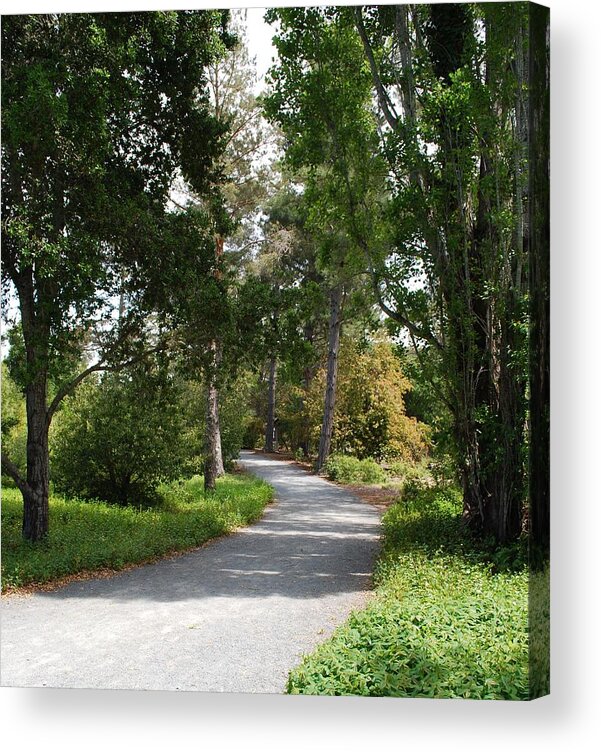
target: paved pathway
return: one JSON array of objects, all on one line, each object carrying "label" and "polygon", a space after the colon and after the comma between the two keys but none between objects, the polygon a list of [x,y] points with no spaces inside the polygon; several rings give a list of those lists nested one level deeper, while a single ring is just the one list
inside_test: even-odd
[{"label": "paved pathway", "polygon": [[2,598],[0,683],[4,686],[34,686],[256,692],[282,693],[290,669],[346,619],[351,610],[362,606],[368,596],[374,556],[378,547],[379,517],[375,509],[348,492],[292,465],[243,451],[240,464],[275,486],[277,503],[270,505],[261,521],[233,535],[215,541],[188,554],[124,572],[110,578],[73,583],[52,592]]}]

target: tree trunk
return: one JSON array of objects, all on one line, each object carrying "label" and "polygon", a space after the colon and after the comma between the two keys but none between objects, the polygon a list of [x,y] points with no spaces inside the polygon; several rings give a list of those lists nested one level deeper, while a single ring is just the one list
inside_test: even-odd
[{"label": "tree trunk", "polygon": [[27,457],[27,483],[22,489],[24,504],[22,534],[27,541],[38,542],[47,536],[49,523],[49,464],[48,427],[46,411],[46,376],[43,371],[26,389],[27,433],[26,453]]},{"label": "tree trunk", "polygon": [[[441,170],[440,189],[445,201],[444,211],[448,266],[440,270],[441,288],[448,317],[448,365],[453,394],[456,443],[462,463],[465,519],[478,534],[492,537],[500,544],[518,537],[521,529],[521,511],[524,494],[524,465],[521,447],[524,439],[524,377],[514,357],[522,345],[516,324],[520,319],[520,290],[516,284],[519,273],[505,247],[495,212],[499,198],[494,178],[498,168],[497,156],[490,146],[495,140],[494,125],[502,116],[502,105],[492,97],[490,104],[490,120],[485,121],[479,134],[480,156],[476,215],[473,220],[465,210],[466,193],[461,166],[462,151],[472,137],[465,121],[446,105],[440,112]],[[463,47],[468,26],[464,7],[457,4],[433,5],[428,33],[433,66],[437,76],[448,84],[464,57]],[[503,23],[492,7],[486,18],[487,46],[491,49]],[[486,85],[494,89],[496,58],[489,54],[486,59]]]},{"label": "tree trunk", "polygon": [[265,437],[265,452],[271,452],[277,451],[277,443],[275,417],[276,399],[277,359],[273,356],[270,360],[269,370],[268,393],[267,418]]},{"label": "tree trunk", "polygon": [[342,285],[338,285],[330,291],[330,314],[328,340],[328,354],[326,384],[324,403],[324,410],[318,456],[316,467],[317,473],[321,470],[330,453],[336,397],[337,368],[341,327],[341,312],[343,293]]},{"label": "tree trunk", "polygon": [[220,346],[215,340],[211,345],[212,361],[207,372],[206,411],[205,444],[204,487],[206,491],[214,491],[216,486],[216,479],[225,474],[222,455],[218,401],[218,389],[217,382],[219,365],[221,357]]},{"label": "tree trunk", "polygon": [[529,260],[531,304],[530,361],[530,432],[529,491],[531,538],[547,558],[550,539],[550,356],[550,251],[549,176],[549,8],[532,4],[530,8],[530,47],[529,70],[530,86],[529,159],[530,239]]},{"label": "tree trunk", "polygon": [[[301,426],[299,434],[299,441],[298,446],[302,451],[305,458],[309,457],[310,451],[310,419],[306,407],[312,381],[314,374],[314,366],[306,366],[303,370],[303,389],[300,400],[299,411],[301,418]],[[304,338],[307,343],[313,344],[314,334],[314,326],[310,323],[304,326]]]}]

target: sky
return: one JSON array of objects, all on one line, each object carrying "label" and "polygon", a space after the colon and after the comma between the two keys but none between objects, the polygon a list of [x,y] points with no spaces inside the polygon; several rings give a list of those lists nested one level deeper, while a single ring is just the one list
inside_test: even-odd
[{"label": "sky", "polygon": [[267,70],[271,65],[276,53],[276,51],[271,42],[273,34],[273,29],[262,19],[266,8],[247,8],[247,22],[248,44],[250,56],[256,58],[257,73],[258,79],[258,89],[262,88],[262,83]]}]

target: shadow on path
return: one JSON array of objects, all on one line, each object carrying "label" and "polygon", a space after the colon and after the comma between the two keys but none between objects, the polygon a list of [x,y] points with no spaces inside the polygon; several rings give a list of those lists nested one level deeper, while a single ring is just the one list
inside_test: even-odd
[{"label": "shadow on path", "polygon": [[282,691],[288,671],[300,657],[365,601],[379,539],[379,516],[375,509],[344,490],[291,464],[244,452],[239,464],[275,487],[276,499],[259,522],[189,553],[115,575],[111,578],[77,582],[47,593],[40,592],[28,598],[7,598],[2,604],[2,684],[13,686],[80,686],[171,689],[204,689],[214,691]]}]

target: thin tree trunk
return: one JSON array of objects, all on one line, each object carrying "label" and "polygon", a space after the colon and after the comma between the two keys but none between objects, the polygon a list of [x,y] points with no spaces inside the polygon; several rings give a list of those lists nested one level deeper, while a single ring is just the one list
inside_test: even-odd
[{"label": "thin tree trunk", "polygon": [[343,295],[342,285],[338,285],[330,291],[330,314],[328,340],[328,354],[326,384],[324,403],[324,411],[316,469],[318,473],[323,467],[330,453],[336,397],[337,370],[341,327],[341,311]]},{"label": "thin tree trunk", "polygon": [[[299,445],[306,459],[310,453],[310,417],[307,413],[306,406],[306,401],[309,395],[311,385],[314,375],[314,368],[308,365],[303,372],[303,395],[301,398],[300,412],[302,416],[302,422],[301,437]],[[312,345],[314,337],[314,329],[312,324],[308,324],[304,329],[305,340]]]},{"label": "thin tree trunk", "polygon": [[[216,339],[209,344],[210,360],[206,375],[207,380],[206,403],[205,450],[204,485],[205,491],[214,491],[216,486],[216,479],[225,474],[222,455],[218,400],[218,376],[222,353],[221,348],[221,343]],[[222,235],[216,233],[215,240],[216,279],[221,279],[222,274],[221,265],[224,249],[224,239]]]},{"label": "thin tree trunk", "polygon": [[271,452],[277,451],[277,442],[275,418],[276,398],[277,364],[276,357],[271,357],[269,367],[268,394],[267,416],[265,438],[265,452]]},{"label": "thin tree trunk", "polygon": [[220,345],[215,341],[211,342],[212,361],[207,371],[206,404],[205,449],[204,482],[205,491],[214,491],[216,486],[216,479],[225,474],[222,453],[218,400],[218,388],[217,384],[219,363],[221,358]]}]

